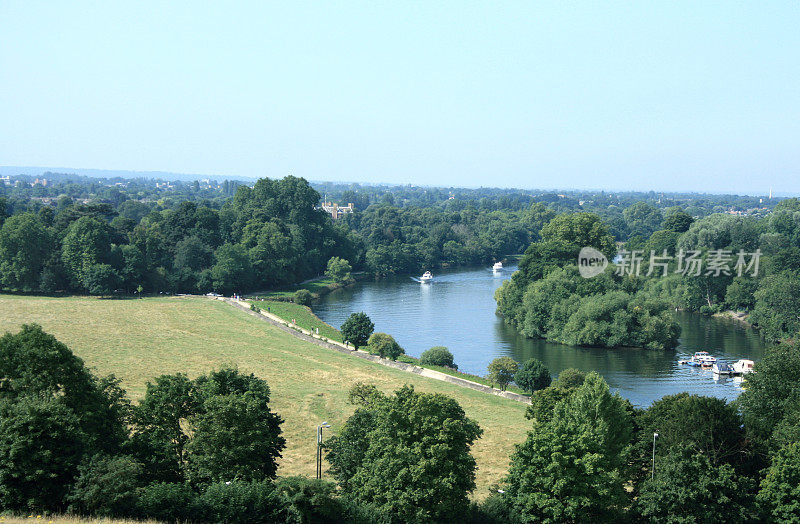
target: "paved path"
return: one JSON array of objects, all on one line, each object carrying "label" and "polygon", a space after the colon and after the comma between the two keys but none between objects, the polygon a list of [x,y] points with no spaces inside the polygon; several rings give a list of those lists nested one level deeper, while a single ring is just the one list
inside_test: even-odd
[{"label": "paved path", "polygon": [[216,300],[221,300],[228,304],[271,324],[280,329],[298,338],[325,348],[348,354],[386,366],[464,387],[489,394],[492,394],[523,403],[530,404],[529,397],[512,392],[504,391],[468,380],[411,364],[384,359],[361,350],[357,350],[342,343],[328,339],[294,325],[275,315],[264,311],[257,312],[250,310],[250,302],[223,297],[216,297]]}]

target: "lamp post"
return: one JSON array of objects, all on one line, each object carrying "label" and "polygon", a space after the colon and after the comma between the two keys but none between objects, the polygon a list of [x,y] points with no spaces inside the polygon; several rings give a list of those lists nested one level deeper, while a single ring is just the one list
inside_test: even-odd
[{"label": "lamp post", "polygon": [[323,428],[331,428],[330,424],[327,422],[323,422],[322,424],[317,426],[317,444],[316,467],[316,479],[322,479],[322,432]]},{"label": "lamp post", "polygon": [[652,460],[651,480],[654,479],[655,467],[655,450],[656,438],[659,436],[658,433],[654,433],[653,436]]}]

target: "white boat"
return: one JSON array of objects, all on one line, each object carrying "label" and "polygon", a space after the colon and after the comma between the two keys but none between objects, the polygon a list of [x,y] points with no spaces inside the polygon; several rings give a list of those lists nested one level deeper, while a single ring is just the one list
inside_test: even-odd
[{"label": "white boat", "polygon": [[706,351],[699,351],[694,354],[688,361],[681,361],[691,366],[698,367],[711,367],[716,362],[716,358],[712,356]]},{"label": "white boat", "polygon": [[433,275],[430,271],[426,271],[420,278],[420,282],[429,282],[433,279]]},{"label": "white boat", "polygon": [[495,271],[500,271],[503,269],[503,265],[502,262],[497,262],[493,265],[492,270]]},{"label": "white boat", "polygon": [[741,359],[732,365],[734,374],[741,375],[752,373],[753,371],[754,361],[745,359]]},{"label": "white boat", "polygon": [[729,376],[733,375],[734,371],[733,367],[729,364],[722,362],[715,362],[712,367],[712,370],[715,375],[725,375]]}]

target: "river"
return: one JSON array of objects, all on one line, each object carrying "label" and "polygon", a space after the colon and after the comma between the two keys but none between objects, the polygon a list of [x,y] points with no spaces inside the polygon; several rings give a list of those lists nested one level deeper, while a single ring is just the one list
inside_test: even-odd
[{"label": "river", "polygon": [[495,314],[494,290],[517,269],[511,267],[495,275],[489,268],[448,271],[436,274],[433,283],[421,284],[406,276],[363,282],[330,293],[312,306],[313,312],[337,329],[352,312],[365,311],[375,324],[375,331],[391,333],[409,355],[417,357],[425,350],[436,345],[448,346],[460,370],[485,376],[489,362],[499,356],[510,356],[519,361],[534,357],[544,362],[554,376],[567,367],[599,372],[612,388],[638,406],[647,406],[662,396],[685,391],[732,400],[742,391],[739,377],[715,380],[711,371],[678,364],[678,360],[689,356],[696,351],[705,350],[725,361],[734,362],[740,358],[759,359],[765,347],[756,331],[731,320],[708,318],[688,313],[674,313],[682,328],[681,343],[675,351],[656,351],[640,349],[603,349],[575,347],[522,337]]}]

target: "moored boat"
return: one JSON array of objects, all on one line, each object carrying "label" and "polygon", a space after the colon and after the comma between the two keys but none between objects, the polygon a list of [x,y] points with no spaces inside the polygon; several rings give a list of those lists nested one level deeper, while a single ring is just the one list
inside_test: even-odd
[{"label": "moored boat", "polygon": [[734,371],[733,366],[727,363],[723,362],[715,362],[712,367],[712,370],[715,375],[725,375],[729,376],[733,375]]},{"label": "moored boat", "polygon": [[745,359],[741,359],[732,365],[734,374],[741,375],[752,373],[753,371],[754,362],[751,360]]}]

